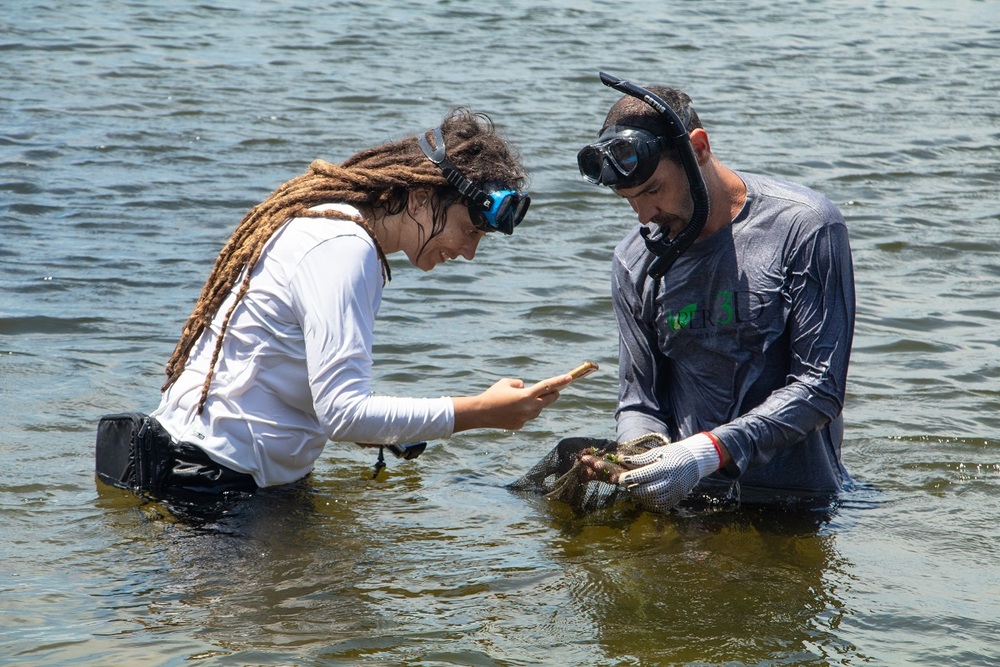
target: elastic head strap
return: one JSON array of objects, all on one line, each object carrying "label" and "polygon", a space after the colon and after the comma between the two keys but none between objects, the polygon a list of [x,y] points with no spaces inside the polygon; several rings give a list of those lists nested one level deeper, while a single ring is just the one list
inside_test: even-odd
[{"label": "elastic head strap", "polygon": [[440,167],[446,180],[458,190],[460,194],[478,206],[488,211],[493,206],[493,199],[472,181],[463,174],[447,159],[443,133],[441,127],[437,127],[433,131],[436,148],[432,148],[424,132],[418,138],[418,144],[428,159]]}]

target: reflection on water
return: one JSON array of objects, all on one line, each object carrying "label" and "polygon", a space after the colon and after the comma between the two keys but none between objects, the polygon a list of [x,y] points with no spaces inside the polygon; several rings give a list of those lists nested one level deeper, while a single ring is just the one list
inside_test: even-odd
[{"label": "reflection on water", "polygon": [[[563,651],[587,664],[602,664],[604,654],[638,664],[718,663],[737,660],[741,664],[824,664],[821,660],[864,657],[836,632],[845,611],[834,585],[851,567],[836,551],[836,509],[814,510],[771,508],[686,509],[673,516],[652,516],[623,503],[583,518],[565,506],[535,497],[523,498],[530,515],[508,524],[489,544],[469,542],[472,533],[481,538],[479,521],[454,513],[452,526],[427,516],[425,507],[405,507],[426,492],[418,478],[398,470],[389,483],[400,500],[380,509],[357,494],[370,483],[352,474],[279,491],[263,491],[198,509],[141,502],[120,490],[103,487],[97,503],[107,511],[107,526],[125,544],[126,562],[116,564],[119,573],[143,572],[144,588],[126,584],[108,594],[113,606],[149,606],[142,630],[156,637],[179,625],[203,627],[211,637],[212,653],[249,661],[263,651],[273,660],[292,659],[297,649],[319,654],[339,665],[391,653],[429,656],[428,646],[454,644],[459,664],[474,664],[504,647],[503,619],[524,625],[518,598],[530,590],[550,596],[545,614],[529,627],[548,619],[537,639],[578,648]],[[490,613],[473,617],[472,610],[485,605]]]},{"label": "reflection on water", "polygon": [[357,579],[365,577],[366,555],[373,547],[364,528],[364,520],[346,503],[337,501],[337,482],[320,487],[306,481],[288,488],[262,490],[197,505],[183,501],[143,502],[122,491],[101,485],[99,505],[111,510],[107,526],[126,546],[124,561],[116,564],[117,575],[142,572],[146,589],[127,588],[112,594],[118,601],[149,606],[150,614],[142,626],[153,635],[168,633],[178,624],[203,628],[217,651],[249,660],[258,648],[294,657],[296,646],[334,643],[369,633],[378,626],[379,613],[355,589]]},{"label": "reflection on water", "polygon": [[609,655],[624,656],[636,664],[825,664],[827,660],[865,659],[861,653],[836,633],[845,607],[832,581],[851,567],[836,551],[836,536],[828,528],[836,510],[815,511],[760,507],[691,512],[665,517],[628,513],[581,525],[562,524],[562,539],[552,545],[556,557],[572,574],[572,600],[590,615],[596,629],[595,637]]}]

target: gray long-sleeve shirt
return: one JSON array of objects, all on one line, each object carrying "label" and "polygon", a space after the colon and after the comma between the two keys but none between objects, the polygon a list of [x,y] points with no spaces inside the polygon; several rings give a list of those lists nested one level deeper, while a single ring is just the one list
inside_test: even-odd
[{"label": "gray long-sleeve shirt", "polygon": [[855,315],[853,266],[846,225],[840,212],[826,197],[800,185],[748,173],[738,173],[747,186],[747,203],[732,224],[686,250],[657,285],[645,275],[652,258],[636,228],[616,247],[612,279],[613,301],[620,332],[620,390],[617,418],[618,440],[622,441],[651,432],[665,433],[675,441],[708,429],[721,439],[733,457],[733,465],[702,480],[702,490],[725,490],[738,478],[744,498],[760,489],[765,495],[824,496],[839,491],[849,478],[841,462],[842,412]]}]

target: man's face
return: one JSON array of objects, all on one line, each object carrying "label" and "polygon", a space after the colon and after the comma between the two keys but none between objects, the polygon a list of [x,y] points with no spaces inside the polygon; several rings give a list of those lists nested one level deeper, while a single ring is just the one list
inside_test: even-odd
[{"label": "man's face", "polygon": [[662,159],[651,177],[641,184],[630,188],[620,188],[615,190],[616,194],[627,200],[635,212],[641,224],[653,223],[666,228],[672,237],[683,229],[691,219],[693,212],[693,205],[687,179],[682,167],[671,160]]}]

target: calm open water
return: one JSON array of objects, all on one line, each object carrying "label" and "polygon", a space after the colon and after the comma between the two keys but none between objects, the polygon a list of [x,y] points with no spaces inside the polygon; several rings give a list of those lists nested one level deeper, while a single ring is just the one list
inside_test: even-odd
[{"label": "calm open water", "polygon": [[[383,2],[80,0],[0,0],[0,663],[23,665],[1000,665],[1000,66],[1000,3],[990,0],[715,1]],[[220,246],[247,209],[318,156],[338,162],[359,148],[431,127],[456,104],[488,112],[520,148],[533,175],[530,218],[512,239],[488,239],[476,260],[421,274],[397,261],[378,329],[378,387],[385,393],[432,395],[480,390],[502,375],[537,381],[592,358],[603,367],[520,433],[466,433],[433,445],[415,462],[390,461],[388,480],[370,480],[371,456],[348,445],[331,446],[304,490],[262,495],[240,509],[197,522],[94,483],[92,434],[101,413],[154,408],[164,363]],[[857,269],[859,315],[849,390],[844,458],[860,485],[830,517],[739,510],[654,516],[616,509],[581,520],[560,507],[504,489],[565,435],[610,436],[616,388],[616,337],[609,296],[609,257],[633,221],[626,204],[577,176],[574,153],[594,134],[618,94],[598,84],[598,69],[637,81],[675,84],[692,94],[720,158],[730,166],[796,179],[827,194],[848,217]]]}]

